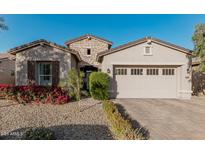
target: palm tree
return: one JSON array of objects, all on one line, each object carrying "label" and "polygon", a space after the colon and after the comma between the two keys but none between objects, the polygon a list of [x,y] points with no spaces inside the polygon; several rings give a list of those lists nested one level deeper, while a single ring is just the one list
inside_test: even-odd
[{"label": "palm tree", "polygon": [[3,17],[0,17],[0,30],[8,30],[8,28],[5,24],[5,21]]}]

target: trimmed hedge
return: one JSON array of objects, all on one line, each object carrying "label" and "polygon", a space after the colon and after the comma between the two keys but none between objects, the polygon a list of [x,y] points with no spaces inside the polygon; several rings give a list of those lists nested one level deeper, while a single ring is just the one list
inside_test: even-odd
[{"label": "trimmed hedge", "polygon": [[89,88],[91,96],[95,99],[100,100],[107,100],[109,97],[109,91],[108,93],[109,87],[109,75],[105,73],[101,72],[94,72],[90,74],[89,81]]},{"label": "trimmed hedge", "polygon": [[114,135],[117,139],[126,140],[140,140],[147,139],[140,131],[141,128],[137,129],[134,129],[131,122],[127,119],[125,119],[119,111],[117,107],[113,102],[109,101],[104,101],[103,104],[103,108],[107,116],[107,118],[110,122],[111,123],[112,131]]},{"label": "trimmed hedge", "polygon": [[26,131],[24,133],[21,139],[24,140],[54,140],[56,139],[55,134],[54,132],[47,128],[43,128],[43,127],[41,128],[33,128],[29,129]]}]

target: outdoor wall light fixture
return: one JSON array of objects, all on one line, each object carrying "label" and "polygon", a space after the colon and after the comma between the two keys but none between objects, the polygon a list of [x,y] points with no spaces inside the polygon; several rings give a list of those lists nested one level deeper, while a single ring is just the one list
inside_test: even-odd
[{"label": "outdoor wall light fixture", "polygon": [[108,67],[107,72],[108,73],[110,73],[110,69]]}]

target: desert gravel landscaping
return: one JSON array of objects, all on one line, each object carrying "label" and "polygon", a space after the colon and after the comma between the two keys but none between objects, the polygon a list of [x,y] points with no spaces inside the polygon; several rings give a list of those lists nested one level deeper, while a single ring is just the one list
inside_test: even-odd
[{"label": "desert gravel landscaping", "polygon": [[34,104],[30,104],[24,105],[5,100],[0,100],[0,132],[4,139],[20,139],[21,135],[27,128],[32,127],[45,127],[50,129],[54,131],[58,139],[113,139],[109,127],[108,123],[105,116],[102,108],[102,104],[98,101],[88,98],[90,99],[84,99],[78,102],[73,102],[66,104],[62,105],[40,104],[41,105]]}]

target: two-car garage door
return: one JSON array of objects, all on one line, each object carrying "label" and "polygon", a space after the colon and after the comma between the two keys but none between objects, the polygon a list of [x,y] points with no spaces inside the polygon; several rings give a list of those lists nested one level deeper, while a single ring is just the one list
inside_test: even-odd
[{"label": "two-car garage door", "polygon": [[176,67],[172,66],[163,67],[157,66],[115,66],[114,69],[114,78],[116,82],[116,84],[117,98],[176,98],[177,96],[177,74]]}]

